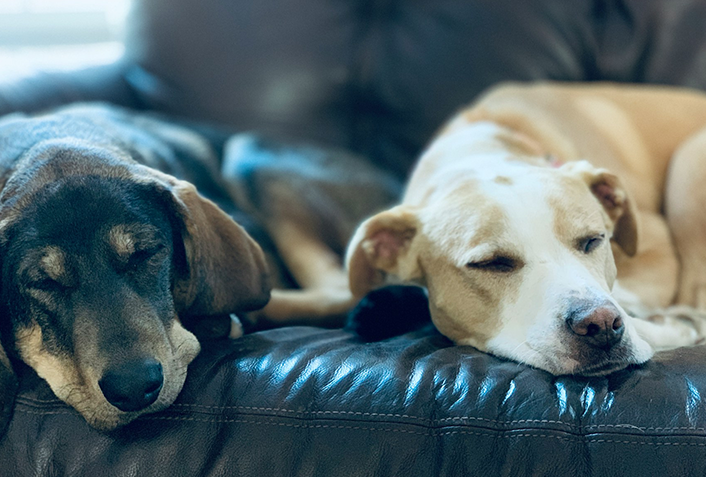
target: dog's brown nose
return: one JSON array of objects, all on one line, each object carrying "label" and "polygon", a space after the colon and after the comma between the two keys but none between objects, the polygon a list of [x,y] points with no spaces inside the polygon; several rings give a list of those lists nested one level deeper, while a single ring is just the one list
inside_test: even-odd
[{"label": "dog's brown nose", "polygon": [[146,408],[156,400],[163,385],[163,372],[161,364],[155,360],[150,358],[128,362],[107,371],[99,381],[99,386],[106,400],[122,411],[129,412],[136,411]]},{"label": "dog's brown nose", "polygon": [[567,316],[566,321],[572,333],[588,344],[595,347],[607,349],[612,347],[620,341],[624,333],[624,326],[623,321],[617,308],[611,302],[607,302],[597,307],[584,304],[579,304],[572,309]]}]

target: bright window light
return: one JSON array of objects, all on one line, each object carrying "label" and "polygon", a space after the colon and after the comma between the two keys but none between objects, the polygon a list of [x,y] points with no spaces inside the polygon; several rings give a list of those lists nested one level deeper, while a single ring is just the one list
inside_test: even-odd
[{"label": "bright window light", "polygon": [[122,28],[131,0],[0,0],[0,46],[25,46],[91,43],[120,40],[122,33]]},{"label": "bright window light", "polygon": [[122,33],[131,0],[0,0],[0,82],[11,81],[38,71],[72,69],[116,61],[123,53]]}]

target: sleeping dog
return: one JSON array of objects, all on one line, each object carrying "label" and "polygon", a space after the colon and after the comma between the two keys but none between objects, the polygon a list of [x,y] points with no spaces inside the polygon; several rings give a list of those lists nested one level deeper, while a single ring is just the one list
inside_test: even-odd
[{"label": "sleeping dog", "polygon": [[706,212],[706,95],[694,91],[646,86],[527,84],[497,87],[450,121],[423,154],[409,181],[401,204],[371,217],[361,225],[350,244],[347,261],[351,288],[357,298],[391,280],[421,284],[427,288],[432,321],[441,332],[455,342],[560,374],[602,375],[649,359],[655,350],[694,344],[702,339],[703,314],[706,309]]},{"label": "sleeping dog", "polygon": [[402,191],[402,182],[364,157],[335,147],[297,143],[284,144],[275,140],[249,133],[242,133],[229,138],[225,145],[222,174],[240,210],[247,212],[247,216],[261,226],[268,241],[266,245],[274,287],[271,300],[262,310],[243,316],[254,329],[289,324],[313,324],[333,327],[341,325],[349,309],[355,304],[341,258],[352,235],[360,223],[372,213],[382,210],[398,200]]},{"label": "sleeping dog", "polygon": [[[410,179],[400,205],[388,208],[396,193],[393,178],[360,158],[288,150],[254,142],[246,137],[234,137],[225,148],[224,176],[238,185],[235,196],[241,206],[261,218],[299,290],[274,289],[270,303],[256,317],[276,324],[306,321],[332,325],[367,292],[391,283],[414,283],[427,288],[432,322],[453,341],[560,374],[602,375],[649,359],[655,351],[701,342],[706,296],[706,262],[701,231],[706,228],[706,218],[701,210],[706,194],[699,185],[706,179],[706,131],[706,96],[682,89],[641,86],[540,84],[532,86],[508,85],[494,89],[451,121],[423,154]],[[425,301],[413,290],[394,287],[367,295],[365,305],[354,310],[355,328],[375,338],[403,331],[429,317],[425,310],[415,311],[405,304]],[[364,221],[354,234],[350,225],[356,217],[387,209]],[[346,273],[338,256],[350,234]],[[409,313],[387,313],[394,302]],[[371,323],[393,318],[407,323]]]},{"label": "sleeping dog", "polygon": [[15,381],[10,358],[21,359],[49,383],[56,396],[75,408],[94,427],[106,430],[128,423],[140,415],[169,407],[181,390],[189,364],[199,352],[199,342],[182,324],[207,317],[257,309],[268,303],[269,287],[263,252],[248,234],[213,202],[199,195],[192,182],[212,191],[215,198],[228,198],[228,193],[219,181],[217,159],[205,140],[186,129],[156,119],[102,106],[74,106],[36,117],[13,115],[0,121],[0,260],[1,266],[0,309],[0,401],[4,422],[10,417]]}]

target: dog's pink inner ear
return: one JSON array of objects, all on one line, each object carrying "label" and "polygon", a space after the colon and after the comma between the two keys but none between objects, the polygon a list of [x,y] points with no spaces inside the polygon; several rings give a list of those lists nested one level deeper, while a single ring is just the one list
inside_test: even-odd
[{"label": "dog's pink inner ear", "polygon": [[348,265],[351,290],[356,296],[362,296],[370,290],[384,283],[386,274],[395,268],[398,257],[404,243],[394,231],[387,229],[382,229],[372,234],[362,241],[358,250],[353,255]]},{"label": "dog's pink inner ear", "polygon": [[375,268],[390,272],[397,266],[397,261],[399,257],[409,246],[414,237],[416,230],[410,227],[398,227],[392,225],[372,233],[366,241],[364,246]]},{"label": "dog's pink inner ear", "polygon": [[609,173],[603,173],[596,176],[590,186],[592,192],[604,208],[608,215],[615,225],[614,228],[613,239],[623,250],[629,256],[634,256],[637,252],[637,224],[633,206],[625,191],[621,186],[617,177]]},{"label": "dog's pink inner ear", "polygon": [[361,297],[369,291],[383,284],[388,274],[394,275],[403,280],[410,279],[412,275],[416,276],[417,270],[405,259],[416,233],[416,218],[410,213],[399,210],[394,210],[381,213],[370,219],[362,225],[352,242],[347,263],[351,290],[355,296]]},{"label": "dog's pink inner ear", "polygon": [[591,189],[593,193],[614,221],[623,213],[623,207],[626,202],[626,197],[624,192],[620,189],[616,189],[615,184],[610,184],[606,177],[600,177],[598,182],[596,182],[591,185]]},{"label": "dog's pink inner ear", "polygon": [[[372,256],[376,259],[387,263],[394,261],[405,244],[405,239],[403,234],[387,229],[376,232],[368,240],[371,245],[372,243]],[[383,262],[377,265],[384,265]]]}]

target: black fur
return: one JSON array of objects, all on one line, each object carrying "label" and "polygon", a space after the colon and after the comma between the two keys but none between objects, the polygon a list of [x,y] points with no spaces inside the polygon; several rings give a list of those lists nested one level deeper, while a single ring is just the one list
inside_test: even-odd
[{"label": "black fur", "polygon": [[346,329],[354,332],[364,341],[370,342],[383,340],[419,329],[431,323],[428,300],[425,289],[415,286],[391,285],[369,292],[349,314]]},{"label": "black fur", "polygon": [[14,399],[17,389],[17,380],[13,371],[6,364],[0,363],[0,440],[5,434],[5,432],[11,418],[14,403]]},{"label": "black fur", "polygon": [[[58,184],[51,184],[37,194],[35,201],[23,210],[25,219],[9,226],[0,249],[2,260],[2,288],[0,292],[0,314],[13,317],[11,322],[14,329],[29,325],[36,320],[45,332],[45,342],[58,351],[71,353],[73,346],[73,319],[82,310],[101,309],[94,317],[103,321],[99,328],[99,344],[107,351],[128,347],[130,334],[121,335],[124,340],[116,340],[115,326],[122,326],[121,316],[127,303],[120,298],[131,292],[147,300],[165,324],[174,317],[174,305],[171,292],[175,276],[184,273],[184,251],[176,218],[156,186],[96,176],[71,178]],[[49,246],[55,246],[66,252],[71,284],[61,284],[31,270],[19,275],[18,271],[28,255]],[[114,226],[126,223],[143,224],[150,227],[150,237],[137,244],[138,252],[126,263],[105,247],[103,234]],[[28,290],[40,289],[46,301],[40,303],[32,299]]]},{"label": "black fur", "polygon": [[[194,339],[180,336],[178,350],[168,344],[177,314],[185,326],[205,316],[212,318],[205,327],[229,323],[228,314],[263,307],[269,296],[269,285],[260,249],[245,232],[222,212],[244,218],[235,207],[228,186],[221,181],[217,154],[204,137],[157,118],[103,105],[76,105],[33,117],[17,114],[0,119],[0,393],[0,436],[10,416],[17,381],[4,353],[13,361],[40,347],[45,359],[89,361],[94,352],[106,357],[103,378],[126,363],[136,369],[140,360],[152,359],[151,352],[157,342],[173,376],[177,376],[199,349]],[[123,424],[137,416],[99,417],[91,424],[104,428]],[[117,226],[130,229],[123,248],[110,237]],[[174,384],[164,402],[174,398],[180,384]],[[45,258],[53,254],[62,258],[47,266]],[[129,411],[146,409],[153,401]],[[107,400],[118,409],[123,410],[117,403]],[[17,347],[22,340],[24,353]],[[42,338],[37,345],[34,336]]]}]

